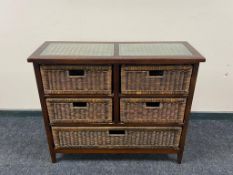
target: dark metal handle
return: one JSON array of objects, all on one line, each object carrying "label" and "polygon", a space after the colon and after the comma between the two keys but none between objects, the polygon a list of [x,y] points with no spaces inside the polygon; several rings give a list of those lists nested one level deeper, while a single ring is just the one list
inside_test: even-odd
[{"label": "dark metal handle", "polygon": [[123,136],[125,135],[125,130],[109,130],[109,135],[116,136],[120,136],[118,135]]},{"label": "dark metal handle", "polygon": [[155,108],[160,107],[160,102],[146,102],[146,107],[157,107]]},{"label": "dark metal handle", "polygon": [[73,102],[73,107],[87,107],[87,102]]},{"label": "dark metal handle", "polygon": [[163,76],[164,72],[163,70],[150,70],[149,72],[149,76]]},{"label": "dark metal handle", "polygon": [[69,70],[69,76],[84,76],[84,72],[85,74],[84,70]]}]

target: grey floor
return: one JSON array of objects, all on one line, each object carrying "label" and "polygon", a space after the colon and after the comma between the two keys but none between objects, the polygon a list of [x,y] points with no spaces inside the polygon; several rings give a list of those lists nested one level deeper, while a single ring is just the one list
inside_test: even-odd
[{"label": "grey floor", "polygon": [[191,120],[183,161],[181,165],[177,164],[173,155],[64,155],[58,155],[58,163],[54,164],[50,163],[50,159],[45,138],[44,129],[41,117],[24,116],[26,117],[10,116],[0,117],[0,175],[35,175],[39,174],[43,175],[52,174],[50,175],[83,174],[87,175],[96,174],[106,174],[149,175],[151,174],[166,175],[233,175],[233,120]]}]

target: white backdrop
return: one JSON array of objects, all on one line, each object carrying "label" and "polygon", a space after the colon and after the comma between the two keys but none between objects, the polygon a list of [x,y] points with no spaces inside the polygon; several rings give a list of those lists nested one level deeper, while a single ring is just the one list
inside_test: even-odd
[{"label": "white backdrop", "polygon": [[233,0],[194,0],[190,1],[184,0],[100,0],[22,0],[0,0],[0,96],[0,109],[39,109],[40,107],[32,65],[26,62],[26,58],[41,44],[46,40],[76,40],[99,41],[155,41],[178,40],[184,40],[189,42],[207,58],[207,62],[202,64],[201,63],[194,99],[192,111],[233,111],[233,104],[232,100],[233,96]]}]

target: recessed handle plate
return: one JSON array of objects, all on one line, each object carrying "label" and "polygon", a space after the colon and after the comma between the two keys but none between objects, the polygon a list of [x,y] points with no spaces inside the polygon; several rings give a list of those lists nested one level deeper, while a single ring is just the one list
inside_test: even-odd
[{"label": "recessed handle plate", "polygon": [[109,135],[112,136],[124,136],[125,134],[125,130],[109,130]]},{"label": "recessed handle plate", "polygon": [[153,108],[159,108],[160,106],[160,102],[146,102],[146,107]]},{"label": "recessed handle plate", "polygon": [[162,70],[150,70],[149,72],[149,76],[158,77],[160,77],[164,75],[164,71]]},{"label": "recessed handle plate", "polygon": [[73,107],[78,108],[83,108],[87,107],[87,102],[73,102],[72,105],[73,103]]},{"label": "recessed handle plate", "polygon": [[80,76],[84,76],[85,75],[85,71],[83,70],[68,70],[69,77],[70,76],[74,77],[75,76],[79,77]]}]

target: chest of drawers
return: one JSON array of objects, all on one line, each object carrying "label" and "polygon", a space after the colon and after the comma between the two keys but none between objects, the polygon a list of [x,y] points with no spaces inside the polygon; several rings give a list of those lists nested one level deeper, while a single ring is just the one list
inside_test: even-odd
[{"label": "chest of drawers", "polygon": [[199,63],[205,61],[205,58],[198,53],[193,47],[186,42],[46,42],[41,46],[28,58],[28,62],[33,62],[43,115],[45,128],[52,162],[56,162],[56,153],[125,153],[177,154],[177,162],[181,163],[184,148],[189,116],[198,70]]}]

